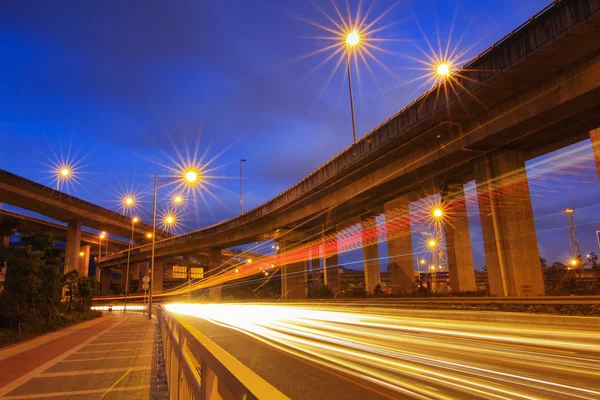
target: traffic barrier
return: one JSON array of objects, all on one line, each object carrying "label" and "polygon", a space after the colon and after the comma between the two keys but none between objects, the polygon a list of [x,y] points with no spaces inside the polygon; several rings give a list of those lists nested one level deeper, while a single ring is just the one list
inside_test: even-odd
[{"label": "traffic barrier", "polygon": [[187,322],[159,307],[156,314],[160,326],[164,352],[166,373],[169,385],[170,399],[191,400],[218,400],[230,398],[251,400],[256,399],[283,400],[289,398],[275,388]]}]

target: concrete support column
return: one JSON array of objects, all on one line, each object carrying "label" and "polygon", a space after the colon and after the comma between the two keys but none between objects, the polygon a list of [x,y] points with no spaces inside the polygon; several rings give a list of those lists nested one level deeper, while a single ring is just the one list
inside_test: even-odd
[{"label": "concrete support column", "polygon": [[414,262],[412,244],[412,239],[410,226],[409,201],[404,198],[400,198],[384,205],[386,220],[386,229],[389,263],[389,270],[392,293],[397,294],[408,294],[413,292],[415,286],[414,269]]},{"label": "concrete support column", "polygon": [[341,290],[340,284],[339,263],[338,253],[337,230],[327,235],[324,235],[323,247],[324,269],[323,274],[324,280],[323,284],[332,292],[334,296]]},{"label": "concrete support column", "polygon": [[598,176],[600,180],[600,128],[590,131],[590,137],[591,139],[594,156],[596,163]]},{"label": "concrete support column", "polygon": [[155,259],[152,267],[151,276],[151,284],[154,285],[153,294],[162,293],[163,289],[164,273],[164,268],[165,260]]},{"label": "concrete support column", "polygon": [[468,220],[466,204],[464,193],[464,188],[462,183],[453,183],[449,182],[444,184],[441,190],[441,202],[444,207],[444,229],[447,251],[447,261],[450,277],[450,286],[453,292],[476,291],[476,285]]},{"label": "concrete support column", "polygon": [[[130,293],[130,290],[127,290],[126,285],[127,287],[127,273],[126,266],[121,268],[121,292],[124,293]],[[130,285],[131,283],[131,278],[128,281]]]},{"label": "concrete support column", "polygon": [[149,276],[149,262],[147,261],[142,263],[137,264],[139,269],[138,276],[139,276],[137,289],[139,292],[143,292],[143,287],[142,289],[143,281],[143,277],[145,276]]},{"label": "concrete support column", "polygon": [[321,279],[321,272],[322,274],[321,263],[320,248],[315,247],[311,251],[311,273],[312,285],[313,289],[318,289],[322,286]]},{"label": "concrete support column", "polygon": [[367,219],[368,218],[361,219],[363,248],[364,262],[365,286],[366,292],[373,293],[377,285],[381,280],[379,259],[378,248],[377,227],[373,221],[374,217],[372,217]]},{"label": "concrete support column", "polygon": [[69,221],[67,227],[67,235],[66,242],[65,259],[64,272],[65,274],[73,270],[78,270],[79,260],[80,256],[81,230],[82,223],[81,220],[75,220],[73,221]]},{"label": "concrete support column", "polygon": [[[281,278],[282,296],[286,299],[297,299],[306,298],[307,294],[306,271],[308,262],[304,260],[280,265],[281,269]],[[279,252],[284,254],[283,261],[284,263],[286,257],[292,249],[293,244],[290,242],[282,242],[284,241],[278,243],[280,248]]]},{"label": "concrete support column", "polygon": [[221,249],[219,248],[212,248],[209,250],[208,259],[208,265],[210,269],[211,270],[212,270],[221,266],[222,262],[222,258]]},{"label": "concrete support column", "polygon": [[87,277],[89,275],[89,271],[90,253],[91,249],[90,245],[80,246],[79,261],[78,270],[79,276],[83,277]]},{"label": "concrete support column", "polygon": [[139,281],[140,279],[140,265],[136,263],[131,263],[130,266],[130,286],[133,286],[133,288],[130,292],[135,292],[139,290],[138,287],[139,286],[137,282],[136,282],[135,286],[134,286],[133,285],[134,281]]},{"label": "concrete support column", "polygon": [[110,289],[111,275],[112,273],[110,268],[103,268],[101,271],[100,281],[101,289],[101,295],[105,296],[110,294]]},{"label": "concrete support column", "polygon": [[545,291],[528,183],[525,167],[524,155],[518,151],[500,149],[482,156],[475,164],[475,173],[487,268],[491,296],[543,296]]}]

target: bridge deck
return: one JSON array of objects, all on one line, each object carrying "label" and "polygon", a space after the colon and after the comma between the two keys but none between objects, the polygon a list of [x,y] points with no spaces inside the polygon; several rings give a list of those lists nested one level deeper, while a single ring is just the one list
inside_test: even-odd
[{"label": "bridge deck", "polygon": [[157,334],[156,323],[139,314],[129,314],[125,317],[121,314],[103,318],[58,331],[0,351],[0,399],[104,399],[133,399],[140,400],[154,398],[158,391],[152,384],[157,382]]}]

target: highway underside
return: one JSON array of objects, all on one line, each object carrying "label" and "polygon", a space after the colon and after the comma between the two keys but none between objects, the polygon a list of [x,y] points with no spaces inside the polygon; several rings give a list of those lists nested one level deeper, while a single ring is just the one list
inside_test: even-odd
[{"label": "highway underside", "polygon": [[391,309],[385,307],[266,305],[221,305],[168,305],[171,311],[186,314],[183,318],[292,399],[347,399],[420,398],[445,399],[452,398],[521,399],[600,399],[600,336],[598,318],[558,317],[490,312],[430,311]]}]

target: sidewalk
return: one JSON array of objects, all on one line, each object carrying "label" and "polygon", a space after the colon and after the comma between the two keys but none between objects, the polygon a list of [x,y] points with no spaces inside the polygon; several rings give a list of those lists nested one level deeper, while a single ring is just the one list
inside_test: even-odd
[{"label": "sidewalk", "polygon": [[0,350],[0,399],[46,399],[61,400],[100,399],[104,400],[119,399],[138,399],[143,400],[151,398],[151,383],[156,381],[157,328],[155,320],[149,320],[145,315],[116,313],[72,327],[20,344]]}]

